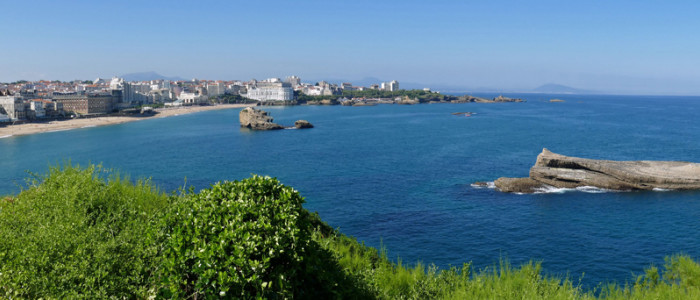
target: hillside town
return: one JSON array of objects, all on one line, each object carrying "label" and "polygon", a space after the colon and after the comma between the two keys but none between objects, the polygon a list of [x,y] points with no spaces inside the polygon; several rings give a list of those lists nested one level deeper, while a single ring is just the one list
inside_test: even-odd
[{"label": "hillside town", "polygon": [[273,102],[277,103],[294,102],[298,95],[315,96],[325,96],[342,95],[343,91],[361,91],[366,90],[399,91],[399,84],[396,80],[374,84],[368,87],[354,86],[350,83],[335,84],[324,81],[313,83],[303,83],[298,76],[288,76],[283,80],[276,78],[261,80],[240,81],[202,80],[194,79],[187,81],[156,80],[144,81],[127,81],[116,76],[110,80],[98,78],[93,81],[85,81],[77,80],[68,82],[54,81],[21,81],[10,83],[0,83],[0,124],[17,123],[47,119],[74,118],[96,116],[108,114],[136,108],[159,106],[169,107],[203,105],[209,104],[218,97],[227,95],[236,96],[247,101],[264,103]]}]

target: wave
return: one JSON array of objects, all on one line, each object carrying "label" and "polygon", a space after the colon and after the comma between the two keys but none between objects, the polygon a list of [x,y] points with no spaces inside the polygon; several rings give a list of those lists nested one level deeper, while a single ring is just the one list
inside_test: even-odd
[{"label": "wave", "polygon": [[0,139],[5,138],[11,137],[14,135],[3,135],[5,136],[0,136]]},{"label": "wave", "polygon": [[82,128],[89,128],[96,127],[96,125],[88,125],[81,127]]},{"label": "wave", "polygon": [[615,192],[619,192],[619,191],[601,188],[596,187],[592,186],[584,186],[573,188],[559,188],[552,186],[547,185],[547,186],[540,188],[535,189],[534,194],[562,194],[568,192],[573,192],[596,193],[602,193]]},{"label": "wave", "polygon": [[660,192],[664,192],[673,191],[673,189],[656,188],[655,188],[653,188],[652,191]]}]

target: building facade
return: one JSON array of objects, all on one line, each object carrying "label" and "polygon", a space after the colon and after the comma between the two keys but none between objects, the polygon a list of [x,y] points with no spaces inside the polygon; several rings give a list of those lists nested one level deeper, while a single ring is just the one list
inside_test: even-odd
[{"label": "building facade", "polygon": [[278,79],[269,79],[261,82],[253,81],[248,87],[246,97],[250,99],[261,101],[292,101],[294,98],[294,92],[292,86],[289,82],[282,82]]},{"label": "building facade", "polygon": [[100,93],[98,94],[89,94],[85,95],[75,94],[54,94],[54,100],[59,103],[65,111],[84,115],[103,114],[111,113],[118,101],[111,93]]},{"label": "building facade", "polygon": [[25,105],[21,97],[13,96],[0,96],[0,106],[4,109],[6,114],[11,120],[15,120],[26,119],[27,115],[26,114]]}]

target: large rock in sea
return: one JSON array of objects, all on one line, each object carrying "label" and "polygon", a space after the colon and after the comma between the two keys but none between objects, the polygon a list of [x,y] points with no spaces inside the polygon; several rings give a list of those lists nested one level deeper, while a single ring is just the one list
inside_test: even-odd
[{"label": "large rock in sea", "polygon": [[284,129],[284,127],[280,125],[273,122],[274,119],[268,115],[268,112],[250,107],[245,107],[239,114],[239,119],[241,126],[255,130],[269,130]]},{"label": "large rock in sea", "polygon": [[514,192],[523,193],[534,192],[548,186],[560,188],[573,188],[587,186],[613,190],[639,190],[670,189],[679,190],[700,189],[700,164],[696,163],[677,161],[622,161],[600,160],[570,157],[554,153],[545,148],[538,156],[535,165],[530,169],[529,178],[500,178],[495,181],[496,188],[504,192]]}]

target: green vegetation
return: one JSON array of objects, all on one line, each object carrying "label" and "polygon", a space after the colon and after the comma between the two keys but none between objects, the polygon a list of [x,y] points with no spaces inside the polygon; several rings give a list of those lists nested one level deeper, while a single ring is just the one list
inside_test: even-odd
[{"label": "green vegetation", "polygon": [[210,97],[209,100],[212,104],[232,104],[236,103],[236,104],[240,103],[244,104],[251,103],[257,103],[257,101],[243,97],[239,95],[225,94],[221,94],[223,95],[214,96]]},{"label": "green vegetation", "polygon": [[374,98],[393,99],[397,97],[408,97],[411,99],[417,99],[421,102],[438,101],[450,101],[459,99],[459,97],[421,90],[408,90],[388,91],[367,89],[362,91],[351,91],[345,90],[339,95],[312,96],[304,94],[298,91],[294,91],[295,98],[299,103],[318,102],[325,100],[337,100],[344,97],[347,98]]},{"label": "green vegetation", "polygon": [[241,181],[221,182],[197,193],[192,189],[168,195],[158,191],[147,179],[135,183],[99,166],[77,167],[68,166],[52,167],[47,174],[30,178],[26,189],[16,196],[0,197],[0,298],[16,299],[33,298],[164,298],[195,299],[208,298],[401,299],[700,299],[700,265],[688,256],[678,255],[667,258],[664,268],[651,267],[625,286],[610,283],[592,291],[584,290],[570,279],[544,276],[539,263],[532,262],[514,268],[505,260],[490,268],[474,271],[470,263],[444,270],[418,263],[411,266],[390,262],[384,250],[378,251],[334,230],[302,207],[304,200],[296,191],[272,178],[255,176]]},{"label": "green vegetation", "polygon": [[48,175],[35,177],[29,181],[29,187],[14,198],[6,199],[0,203],[0,298],[104,298],[110,296],[121,298],[147,294],[158,247],[153,241],[158,229],[158,212],[169,204],[170,198],[159,192],[147,181],[139,181],[135,184],[98,166],[83,168],[67,166],[63,168],[51,168]]},{"label": "green vegetation", "polygon": [[406,96],[412,99],[417,99],[421,102],[438,101],[444,101],[457,100],[458,97],[432,92],[421,90],[408,90],[388,91],[367,89],[362,91],[343,91],[342,96],[350,98],[350,97],[379,98],[387,98],[402,97]]}]

